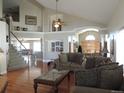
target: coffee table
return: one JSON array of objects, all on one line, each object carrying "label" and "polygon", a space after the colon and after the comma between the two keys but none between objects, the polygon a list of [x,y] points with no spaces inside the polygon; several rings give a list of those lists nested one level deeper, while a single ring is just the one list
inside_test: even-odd
[{"label": "coffee table", "polygon": [[70,80],[69,82],[70,77],[69,73],[70,75],[70,71],[68,70],[66,70],[58,71],[54,69],[50,71],[44,75],[42,75],[38,77],[35,79],[34,80],[34,89],[35,93],[37,93],[38,84],[42,84],[52,86],[54,91],[54,93],[58,93],[58,86],[67,76],[68,78],[68,86],[69,88],[69,84]]},{"label": "coffee table", "polygon": [[49,70],[53,69],[54,61],[55,60],[47,59],[43,59],[42,62],[42,66],[41,64],[42,68],[41,66],[41,72],[44,73],[48,72]]}]

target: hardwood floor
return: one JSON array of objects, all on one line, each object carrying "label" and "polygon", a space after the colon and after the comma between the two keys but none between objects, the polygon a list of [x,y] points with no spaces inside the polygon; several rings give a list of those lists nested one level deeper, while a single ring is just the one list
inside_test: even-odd
[{"label": "hardwood floor", "polygon": [[[22,69],[14,71],[8,72],[7,76],[8,80],[8,86],[6,92],[7,93],[34,93],[33,82],[34,79],[42,74],[47,72],[48,70],[47,64],[38,64],[38,66],[36,67],[30,67],[28,70],[28,68],[26,69]],[[38,93],[53,93],[52,90],[52,88],[48,86],[43,85],[39,85],[38,89]],[[67,83],[67,79],[66,77],[64,81],[63,79],[63,81],[59,86],[59,93],[67,93],[69,92],[66,85],[68,85]],[[73,75],[71,75],[70,86],[73,85],[74,85],[74,80]]]}]

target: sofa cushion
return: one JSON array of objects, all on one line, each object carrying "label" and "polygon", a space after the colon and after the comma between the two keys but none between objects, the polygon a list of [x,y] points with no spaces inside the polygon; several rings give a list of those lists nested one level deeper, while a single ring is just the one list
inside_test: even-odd
[{"label": "sofa cushion", "polygon": [[88,70],[84,70],[76,71],[75,73],[76,85],[81,86],[95,87],[96,87],[97,81],[97,73],[96,69],[90,69]]},{"label": "sofa cushion", "polygon": [[62,63],[67,63],[68,61],[68,57],[66,53],[63,53],[59,55],[59,62]]},{"label": "sofa cushion", "polygon": [[74,60],[77,64],[81,65],[83,61],[83,55],[81,53],[77,53],[75,56]]},{"label": "sofa cushion", "polygon": [[124,78],[123,81],[119,90],[124,91]]},{"label": "sofa cushion", "polygon": [[72,63],[80,64],[81,65],[82,64],[83,56],[81,53],[68,53],[68,61]]},{"label": "sofa cushion", "polygon": [[100,84],[100,88],[108,89],[112,89],[116,90],[119,89],[123,80],[123,65],[122,65],[120,66],[119,66],[113,69],[102,69],[101,71]]},{"label": "sofa cushion", "polygon": [[70,62],[74,62],[75,57],[75,53],[68,53],[68,61]]},{"label": "sofa cushion", "polygon": [[95,67],[95,57],[87,57],[86,59],[86,63],[85,67],[86,69],[90,69]]}]

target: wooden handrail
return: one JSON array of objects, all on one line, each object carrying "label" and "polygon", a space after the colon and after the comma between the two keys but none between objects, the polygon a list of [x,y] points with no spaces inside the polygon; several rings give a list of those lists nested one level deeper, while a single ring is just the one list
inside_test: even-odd
[{"label": "wooden handrail", "polygon": [[9,32],[18,40],[18,42],[25,48],[23,49],[29,50],[27,49],[26,48],[22,43],[12,31]]},{"label": "wooden handrail", "polygon": [[24,49],[28,51],[28,55],[27,53],[28,57],[28,66],[29,64],[29,58],[30,52],[29,51],[22,43],[12,31],[9,32],[17,39],[17,40],[24,48]]}]

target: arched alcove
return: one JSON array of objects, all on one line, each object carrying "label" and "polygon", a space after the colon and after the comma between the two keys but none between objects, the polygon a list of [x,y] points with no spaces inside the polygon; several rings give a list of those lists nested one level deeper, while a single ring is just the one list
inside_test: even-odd
[{"label": "arched alcove", "polygon": [[100,51],[100,38],[99,29],[93,28],[86,28],[88,29],[84,29],[79,32],[78,35],[79,44],[81,45],[82,49],[85,54],[89,54],[98,53],[99,55]]}]

